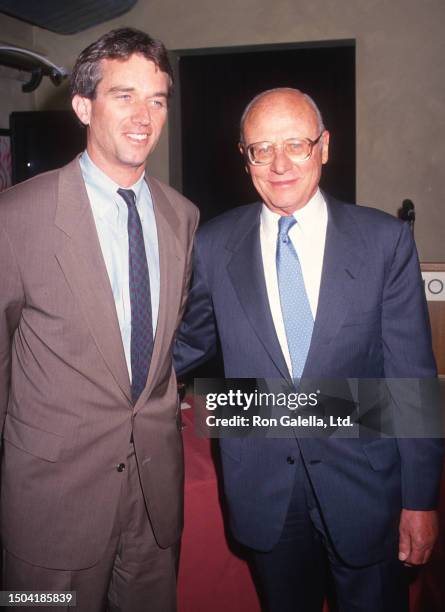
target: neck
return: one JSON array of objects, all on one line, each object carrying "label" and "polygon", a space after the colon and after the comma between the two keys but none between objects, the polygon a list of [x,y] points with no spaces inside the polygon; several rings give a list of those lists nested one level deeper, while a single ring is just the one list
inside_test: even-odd
[{"label": "neck", "polygon": [[123,188],[127,188],[135,184],[143,174],[145,170],[145,164],[137,166],[115,164],[111,164],[97,155],[87,147],[87,152],[92,162],[106,175],[114,182]]}]

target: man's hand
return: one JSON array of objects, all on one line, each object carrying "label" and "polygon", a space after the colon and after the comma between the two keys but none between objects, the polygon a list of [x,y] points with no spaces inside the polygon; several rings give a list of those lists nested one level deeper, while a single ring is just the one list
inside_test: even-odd
[{"label": "man's hand", "polygon": [[420,565],[426,563],[430,556],[438,534],[438,519],[436,511],[419,511],[402,509],[399,527],[399,560],[404,562],[407,565]]}]

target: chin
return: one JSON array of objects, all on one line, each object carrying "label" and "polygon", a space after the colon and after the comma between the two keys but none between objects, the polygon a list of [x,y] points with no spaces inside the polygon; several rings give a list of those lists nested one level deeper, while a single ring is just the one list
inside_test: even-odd
[{"label": "chin", "polygon": [[281,212],[287,214],[291,214],[296,210],[298,209],[298,205],[297,205],[293,202],[294,203],[290,203],[286,202],[287,203],[283,203],[275,204],[274,207],[276,211],[277,212]]},{"label": "chin", "polygon": [[141,148],[137,150],[129,150],[121,151],[120,160],[123,163],[127,165],[131,165],[136,167],[145,163],[148,157],[152,150],[152,146],[146,146],[145,148]]},{"label": "chin", "polygon": [[127,166],[137,168],[145,164],[148,157],[148,152],[146,155],[130,156],[122,157],[120,160],[121,163]]}]

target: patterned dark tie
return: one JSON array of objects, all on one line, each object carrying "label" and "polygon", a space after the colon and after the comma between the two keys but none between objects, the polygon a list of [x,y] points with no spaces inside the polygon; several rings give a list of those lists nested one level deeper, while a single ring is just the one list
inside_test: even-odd
[{"label": "patterned dark tie", "polygon": [[132,399],[135,404],[146,384],[153,348],[152,310],[151,306],[149,274],[144,240],[140,218],[137,210],[135,193],[131,190],[123,189],[118,189],[118,193],[126,202],[128,209],[129,270],[129,288],[131,308],[131,359],[132,381]]}]

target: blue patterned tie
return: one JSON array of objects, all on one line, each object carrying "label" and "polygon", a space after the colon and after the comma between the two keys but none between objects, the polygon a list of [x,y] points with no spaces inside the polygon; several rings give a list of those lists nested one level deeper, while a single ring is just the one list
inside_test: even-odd
[{"label": "blue patterned tie", "polygon": [[298,256],[288,235],[289,230],[298,221],[292,216],[280,216],[276,256],[277,274],[282,314],[292,366],[292,375],[293,379],[301,377],[309,350],[314,322],[305,286],[300,263]]},{"label": "blue patterned tie", "polygon": [[129,271],[129,288],[131,308],[131,359],[132,381],[132,395],[133,403],[136,403],[146,384],[153,347],[153,336],[149,273],[143,234],[140,218],[135,203],[136,199],[135,194],[132,190],[118,189],[118,193],[124,200],[128,207]]}]

